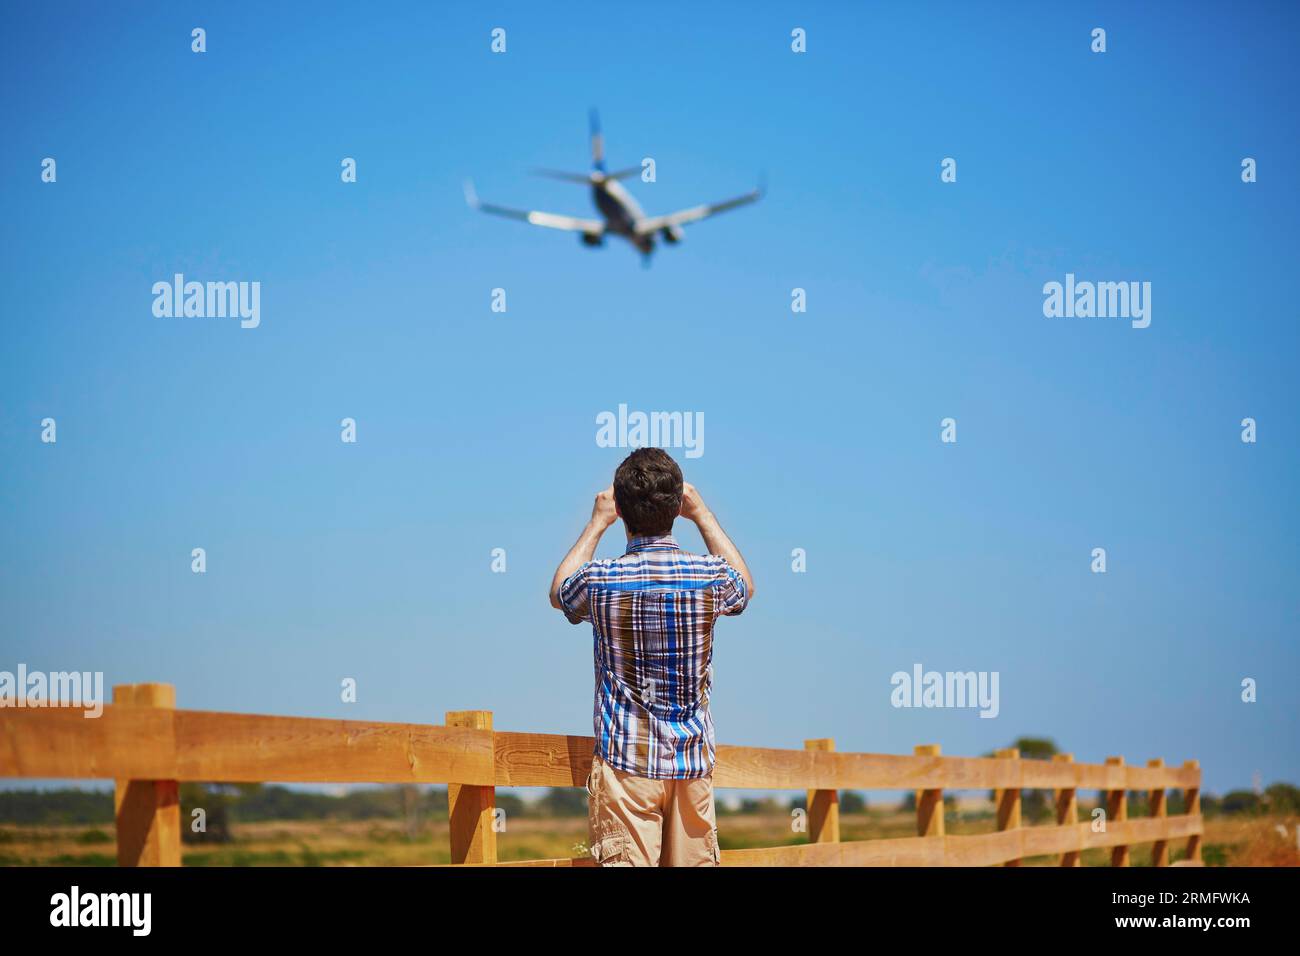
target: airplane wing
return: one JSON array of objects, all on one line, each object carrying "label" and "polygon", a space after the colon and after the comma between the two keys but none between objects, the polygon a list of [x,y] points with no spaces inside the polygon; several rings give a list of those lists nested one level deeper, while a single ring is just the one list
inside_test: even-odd
[{"label": "airplane wing", "polygon": [[697,221],[756,201],[762,197],[764,191],[760,188],[744,195],[713,204],[705,204],[661,216],[646,217],[637,221],[636,230],[638,234],[650,234],[666,228],[670,228]]},{"label": "airplane wing", "polygon": [[602,236],[606,227],[602,221],[531,210],[517,209],[481,202],[474,191],[472,185],[468,181],[465,185],[466,200],[470,206],[481,211],[527,222],[531,224],[560,230],[580,232],[590,236]]}]

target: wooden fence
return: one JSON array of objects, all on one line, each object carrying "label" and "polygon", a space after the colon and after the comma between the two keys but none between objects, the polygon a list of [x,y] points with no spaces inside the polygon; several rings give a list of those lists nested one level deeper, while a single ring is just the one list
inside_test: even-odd
[{"label": "wooden fence", "polygon": [[[114,779],[118,864],[156,866],[181,864],[179,782],[447,783],[452,863],[497,865],[495,786],[584,787],[594,751],[592,737],[493,731],[491,711],[448,712],[444,726],[176,710],[172,685],[138,684],[113,687],[113,701],[98,718],[87,718],[80,708],[0,708],[0,777]],[[723,851],[724,866],[1016,866],[1026,857],[1058,855],[1062,866],[1078,866],[1084,849],[1110,848],[1112,866],[1128,866],[1131,845],[1153,843],[1153,863],[1168,866],[1170,841],[1186,839],[1186,859],[1174,865],[1201,865],[1200,767],[1195,760],[1170,768],[1160,759],[1135,767],[1114,756],[1103,765],[1074,763],[1067,753],[1048,761],[1023,759],[1014,748],[987,758],[942,756],[938,745],[918,745],[913,756],[836,752],[831,739],[806,740],[804,751],[719,745],[714,780],[719,788],[807,790],[807,844]],[[839,789],[910,789],[916,792],[917,837],[840,842]],[[944,834],[943,790],[995,790],[997,832],[968,835]],[[1021,826],[1021,794],[1024,789],[1054,790],[1056,826]],[[1104,830],[1078,820],[1078,790],[1107,791]],[[1130,791],[1148,791],[1150,816],[1130,820],[1126,798]],[[1166,815],[1166,791],[1184,790],[1185,815]],[[589,857],[502,864],[540,866],[592,865]]]}]

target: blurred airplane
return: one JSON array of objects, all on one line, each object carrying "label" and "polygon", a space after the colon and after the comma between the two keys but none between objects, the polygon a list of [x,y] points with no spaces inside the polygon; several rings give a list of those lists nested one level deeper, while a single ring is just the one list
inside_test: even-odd
[{"label": "blurred airplane", "polygon": [[610,172],[605,169],[602,136],[596,111],[592,109],[590,116],[592,171],[586,174],[552,170],[535,170],[539,175],[590,186],[596,208],[603,218],[598,220],[537,211],[511,208],[479,201],[470,180],[465,183],[466,200],[472,208],[545,227],[580,233],[580,241],[586,246],[601,246],[608,235],[621,237],[632,243],[642,254],[645,262],[654,250],[656,234],[670,244],[675,244],[683,238],[681,226],[757,201],[763,195],[763,187],[738,197],[716,203],[700,205],[662,216],[647,216],[619,181],[641,173],[641,166]]}]

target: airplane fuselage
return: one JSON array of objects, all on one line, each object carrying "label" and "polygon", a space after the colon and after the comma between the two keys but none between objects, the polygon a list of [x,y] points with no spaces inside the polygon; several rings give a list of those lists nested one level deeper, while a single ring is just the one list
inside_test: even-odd
[{"label": "airplane fuselage", "polygon": [[606,223],[608,232],[626,238],[643,253],[648,254],[654,250],[654,236],[637,234],[635,227],[636,222],[644,217],[644,212],[627,190],[617,180],[605,179],[593,185],[593,201]]}]

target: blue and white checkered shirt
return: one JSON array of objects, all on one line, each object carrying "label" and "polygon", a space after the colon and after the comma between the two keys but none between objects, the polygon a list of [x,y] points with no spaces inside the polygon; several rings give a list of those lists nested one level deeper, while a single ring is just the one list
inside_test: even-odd
[{"label": "blue and white checkered shirt", "polygon": [[749,596],[743,578],[720,556],[685,553],[671,535],[633,537],[624,556],[586,563],[562,583],[558,597],[567,618],[575,624],[588,619],[593,624],[595,677],[594,725],[597,754],[616,769],[651,779],[689,779],[710,775],[715,761],[715,736],[709,708],[713,629],[718,616],[742,613]]}]

